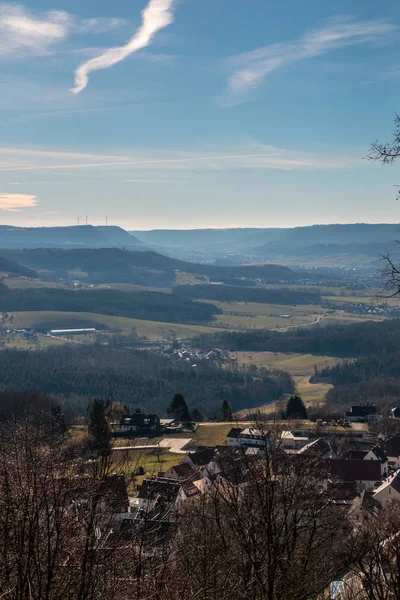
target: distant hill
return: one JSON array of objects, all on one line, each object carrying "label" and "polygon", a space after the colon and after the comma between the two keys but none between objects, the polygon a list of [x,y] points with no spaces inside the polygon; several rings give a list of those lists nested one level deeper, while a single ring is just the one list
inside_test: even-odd
[{"label": "distant hill", "polygon": [[63,250],[59,249],[41,248],[37,249],[3,250],[2,254],[10,260],[16,261],[27,267],[41,271],[52,272],[58,277],[68,278],[68,272],[74,272],[74,278],[78,278],[81,271],[84,279],[91,282],[126,282],[144,285],[163,286],[171,285],[175,279],[175,274],[177,270],[206,276],[215,281],[231,280],[237,278],[258,278],[273,282],[297,280],[301,276],[288,268],[271,264],[252,266],[229,266],[225,267],[187,262],[165,256],[152,251],[132,251],[115,248]]},{"label": "distant hill", "polygon": [[4,274],[14,276],[20,276],[33,278],[37,278],[37,273],[33,270],[1,256],[0,257],[0,274]]},{"label": "distant hill", "polygon": [[3,225],[0,228],[0,248],[10,249],[25,248],[49,247],[70,248],[99,248],[119,246],[137,250],[146,249],[146,245],[140,240],[131,235],[122,228],[114,226],[102,226],[96,227],[91,225],[87,225],[66,227],[37,227],[39,228],[27,227],[28,228]]},{"label": "distant hill", "polygon": [[273,250],[285,247],[304,247],[316,244],[358,244],[387,243],[400,238],[400,225],[394,224],[371,224],[357,223],[355,224],[339,224],[315,225],[292,228],[242,228],[220,229],[169,230],[136,231],[130,232],[148,245],[164,247],[179,247],[184,246],[195,247],[205,245],[243,248],[245,247],[260,250]]}]

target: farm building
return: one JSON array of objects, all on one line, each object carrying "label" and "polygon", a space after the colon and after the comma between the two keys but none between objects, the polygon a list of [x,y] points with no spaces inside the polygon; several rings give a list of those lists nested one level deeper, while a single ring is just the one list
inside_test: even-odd
[{"label": "farm building", "polygon": [[49,331],[48,335],[52,336],[73,335],[81,335],[97,333],[95,328],[83,328],[81,329],[62,329],[58,330],[54,329]]}]

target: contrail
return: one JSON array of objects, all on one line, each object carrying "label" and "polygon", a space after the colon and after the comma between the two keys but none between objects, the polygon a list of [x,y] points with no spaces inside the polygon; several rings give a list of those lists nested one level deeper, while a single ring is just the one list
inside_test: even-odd
[{"label": "contrail", "polygon": [[76,95],[86,88],[89,80],[88,75],[94,71],[108,68],[122,61],[131,54],[149,45],[156,33],[173,22],[173,14],[171,8],[176,0],[150,0],[149,3],[141,13],[142,17],[142,23],[138,31],[129,41],[125,46],[111,48],[107,50],[99,56],[82,63],[75,72],[75,85],[70,91]]},{"label": "contrail", "polygon": [[[115,166],[132,166],[152,164],[161,164],[180,163],[204,161],[228,160],[257,157],[281,156],[283,152],[276,152],[270,153],[218,156],[198,157],[171,159],[147,160],[136,160],[112,162],[89,163],[79,164],[47,165],[15,166],[1,166],[0,171],[24,171],[47,170],[77,169],[90,168],[110,167]],[[294,163],[300,163],[300,161],[287,161]]]}]

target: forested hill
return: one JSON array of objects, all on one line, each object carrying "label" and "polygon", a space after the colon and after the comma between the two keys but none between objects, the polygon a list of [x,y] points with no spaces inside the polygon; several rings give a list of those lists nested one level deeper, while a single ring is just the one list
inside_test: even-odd
[{"label": "forested hill", "polygon": [[87,225],[64,227],[20,227],[0,225],[0,248],[8,249],[25,248],[50,247],[75,248],[85,248],[120,247],[128,247],[132,249],[146,249],[146,245],[140,240],[131,235],[123,229],[115,226],[101,227]]},{"label": "forested hill", "polygon": [[178,391],[184,394],[190,408],[198,407],[205,415],[218,414],[222,400],[226,399],[235,410],[254,407],[279,399],[284,394],[293,392],[294,384],[289,374],[277,371],[271,372],[264,370],[254,375],[246,371],[223,369],[208,362],[203,365],[200,361],[195,370],[187,363],[173,363],[166,357],[143,351],[115,350],[99,345],[82,345],[78,344],[39,352],[5,350],[0,353],[0,389],[35,389],[57,395],[83,414],[89,398],[102,397],[165,414],[172,397]]},{"label": "forested hill", "polygon": [[233,351],[266,351],[306,353],[355,357],[400,351],[400,319],[395,319],[379,322],[369,322],[340,325],[303,327],[283,332],[264,330],[255,330],[244,332],[220,332],[212,336],[203,336],[196,341],[203,348],[221,347]]},{"label": "forested hill", "polygon": [[0,256],[0,274],[10,275],[15,276],[20,276],[33,278],[37,278],[37,273],[33,270],[17,263],[16,261],[9,260],[3,256]]},{"label": "forested hill", "polygon": [[139,252],[113,248],[63,250],[59,249],[37,248],[38,249],[6,250],[2,251],[2,255],[33,269],[51,271],[58,274],[64,274],[69,271],[81,271],[88,274],[90,281],[128,281],[138,277],[146,278],[146,272],[150,271],[154,274],[164,275],[164,280],[173,281],[177,270],[189,273],[194,273],[206,276],[215,281],[220,281],[226,278],[260,278],[272,282],[283,281],[294,281],[302,277],[288,267],[270,264],[253,266],[220,266],[192,263],[171,258],[152,251],[143,251]]},{"label": "forested hill", "polygon": [[213,320],[213,315],[223,312],[212,304],[192,301],[167,294],[155,292],[126,292],[112,289],[86,290],[72,290],[48,288],[11,290],[2,284],[0,288],[0,311],[5,312],[28,311],[51,311],[86,312],[148,320],[176,323],[205,324]]}]

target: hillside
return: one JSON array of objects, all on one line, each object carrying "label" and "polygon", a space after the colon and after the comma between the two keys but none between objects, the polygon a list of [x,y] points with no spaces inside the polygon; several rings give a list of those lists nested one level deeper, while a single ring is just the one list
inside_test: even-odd
[{"label": "hillside", "polygon": [[292,228],[246,228],[175,230],[134,231],[130,233],[149,245],[164,247],[178,247],[186,245],[193,247],[203,245],[248,247],[269,249],[282,244],[297,247],[311,246],[315,244],[355,244],[386,243],[400,237],[398,224],[373,224],[357,223],[355,224],[341,224],[315,225]]},{"label": "hillside", "polygon": [[37,273],[33,270],[17,263],[2,256],[0,256],[0,274],[3,274],[15,276],[20,276],[33,278],[37,278]]},{"label": "hillside", "polygon": [[25,227],[27,228],[2,225],[0,228],[0,248],[8,249],[45,247],[80,248],[90,247],[95,248],[120,246],[124,246],[134,249],[145,249],[145,244],[119,227],[114,226],[104,227],[97,227],[90,225],[86,225],[66,227]]},{"label": "hillside", "polygon": [[284,281],[294,281],[301,276],[286,267],[274,265],[221,267],[210,265],[191,263],[168,257],[152,251],[130,251],[116,248],[63,250],[59,249],[39,248],[40,249],[5,250],[1,253],[10,260],[14,260],[30,268],[53,273],[54,277],[69,278],[68,272],[73,272],[73,278],[79,278],[81,272],[85,281],[96,282],[125,282],[156,286],[169,286],[174,282],[176,271],[202,275],[214,281],[221,281],[239,278],[258,278],[272,282]]}]

